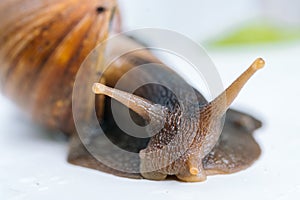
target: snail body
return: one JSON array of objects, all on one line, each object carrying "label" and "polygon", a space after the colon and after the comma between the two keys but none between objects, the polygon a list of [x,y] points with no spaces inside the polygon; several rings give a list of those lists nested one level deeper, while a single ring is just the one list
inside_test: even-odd
[{"label": "snail body", "polygon": [[[78,136],[74,121],[72,107],[72,93],[76,76],[81,64],[90,52],[100,43],[107,39],[110,33],[118,31],[120,27],[118,10],[116,2],[112,0],[91,0],[83,3],[78,0],[45,0],[41,1],[31,0],[0,1],[0,16],[3,20],[0,24],[0,81],[1,91],[7,96],[30,113],[36,121],[54,129],[59,129],[70,137],[70,149],[68,159],[70,163],[126,177],[159,180],[165,179],[169,175],[175,175],[180,180],[193,182],[204,181],[208,175],[230,173],[242,170],[251,165],[260,156],[260,148],[252,136],[252,132],[261,126],[261,122],[249,115],[228,108],[249,78],[264,65],[263,59],[257,59],[238,79],[213,101],[209,102],[195,89],[189,91],[185,89],[186,85],[183,79],[169,69],[149,52],[145,50],[122,56],[118,62],[113,62],[110,68],[104,71],[101,67],[95,66],[92,73],[99,72],[102,78],[99,82],[94,84],[96,108],[86,98],[81,101],[89,109],[96,109],[99,122],[105,126],[110,139],[116,145],[139,155],[137,158],[132,159],[113,154],[106,154],[107,157],[118,159],[123,163],[135,163],[133,172],[119,170],[101,163],[85,146]],[[133,137],[126,136],[122,130],[118,129],[110,110],[111,101],[117,102],[125,108],[130,108],[134,114],[133,118],[144,124],[150,123],[152,128],[156,131],[151,138],[137,139]],[[187,115],[182,115],[183,111],[180,103],[172,91],[160,85],[150,84],[140,87],[132,94],[127,90],[133,82],[152,78],[158,74],[169,80],[171,85],[174,90],[184,93],[183,106],[187,108]],[[158,63],[145,74],[135,74],[123,84],[121,88],[114,88],[123,75],[139,65],[149,63]],[[140,45],[131,38],[123,37],[119,45],[123,47],[136,46]],[[198,104],[190,104],[192,93],[195,94]],[[101,134],[91,138],[91,143],[101,140]],[[173,142],[173,146],[162,151],[163,147]],[[100,153],[103,149],[97,147],[93,154]],[[221,123],[226,112],[226,116],[223,131]],[[82,115],[82,119],[89,120],[89,116]],[[199,120],[193,117],[199,113]],[[190,143],[187,148],[180,147]]]}]

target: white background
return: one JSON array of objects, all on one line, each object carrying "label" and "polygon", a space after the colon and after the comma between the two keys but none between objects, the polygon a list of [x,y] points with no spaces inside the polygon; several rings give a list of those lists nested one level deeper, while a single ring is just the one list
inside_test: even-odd
[{"label": "white background", "polygon": [[[281,200],[300,199],[300,175],[299,171],[300,161],[299,109],[300,97],[300,42],[285,44],[269,45],[211,50],[207,51],[215,63],[226,87],[258,56],[262,57],[266,60],[267,66],[257,73],[245,87],[235,102],[234,106],[255,115],[264,121],[264,127],[254,134],[262,147],[263,153],[259,160],[249,169],[235,174],[209,177],[207,181],[202,183],[183,183],[173,180],[160,182],[144,180],[134,180],[117,177],[90,169],[74,166],[66,163],[67,149],[67,143],[60,134],[51,133],[43,128],[35,125],[16,107],[4,97],[0,96],[0,199],[72,199],[166,199],[201,199],[205,198],[214,199],[252,199]],[[139,24],[145,19],[147,26],[151,26],[151,17],[155,18],[152,23],[158,23],[157,18],[174,14],[167,5],[158,6],[159,10],[166,11],[157,15],[151,6],[131,0],[133,6],[141,6],[145,10],[151,10],[147,13],[138,11],[129,19],[127,12],[127,27],[140,27],[132,23],[136,19]],[[184,9],[190,9],[195,11],[185,14],[185,18],[193,18],[196,22],[189,22],[187,30],[178,25],[177,30],[185,30],[195,40],[203,38],[200,21],[196,19],[197,15],[196,8],[187,4]],[[161,26],[168,24],[170,29],[177,25],[176,19],[166,21],[162,20]],[[174,9],[180,11],[184,8],[178,6],[172,5]],[[158,4],[158,1],[153,1],[153,5]],[[252,12],[247,17],[251,16]]]}]

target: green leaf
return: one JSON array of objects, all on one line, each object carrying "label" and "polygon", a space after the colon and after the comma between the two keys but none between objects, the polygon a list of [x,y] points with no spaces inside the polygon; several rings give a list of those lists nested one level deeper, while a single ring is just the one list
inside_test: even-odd
[{"label": "green leaf", "polygon": [[246,26],[237,29],[225,35],[225,36],[208,43],[212,46],[225,46],[240,45],[259,44],[263,44],[279,42],[284,42],[289,41],[296,40],[300,39],[300,29],[291,28],[283,27],[276,26],[269,23],[253,23]]}]

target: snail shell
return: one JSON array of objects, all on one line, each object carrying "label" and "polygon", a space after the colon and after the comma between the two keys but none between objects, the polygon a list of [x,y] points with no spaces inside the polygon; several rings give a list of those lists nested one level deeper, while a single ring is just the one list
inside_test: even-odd
[{"label": "snail shell", "polygon": [[84,2],[77,0],[21,0],[6,0],[0,2],[0,15],[1,19],[0,28],[0,61],[1,65],[0,69],[1,91],[22,107],[27,109],[36,120],[51,127],[60,129],[67,133],[71,133],[73,126],[71,108],[71,98],[74,81],[77,72],[81,64],[86,57],[95,46],[108,37],[109,32],[117,30],[119,26],[116,2],[112,0],[107,1],[103,0],[91,0]]},{"label": "snail shell", "polygon": [[[0,69],[0,84],[2,92],[16,103],[30,112],[35,120],[48,126],[62,131],[71,137],[71,142],[68,161],[74,164],[96,169],[120,176],[161,180],[165,179],[167,175],[176,175],[181,181],[204,181],[207,175],[227,173],[232,173],[247,168],[260,156],[260,148],[252,136],[252,132],[261,126],[260,122],[247,114],[227,109],[242,87],[258,68],[262,67],[264,63],[260,58],[226,90],[215,101],[207,102],[201,94],[197,92],[203,116],[200,121],[195,124],[186,123],[185,132],[195,134],[191,148],[168,166],[162,166],[160,162],[165,162],[164,157],[170,157],[172,152],[156,157],[144,155],[152,152],[171,138],[176,136],[177,132],[170,130],[171,125],[176,124],[177,120],[190,121],[183,118],[174,118],[180,111],[178,104],[172,97],[171,92],[162,87],[154,85],[145,86],[136,91],[135,95],[126,93],[126,83],[123,91],[112,89],[122,75],[140,63],[161,63],[148,51],[137,52],[132,55],[121,58],[121,62],[113,63],[111,68],[104,72],[99,69],[94,70],[103,73],[104,80],[103,84],[96,85],[94,89],[96,93],[106,95],[104,99],[97,96],[96,103],[99,121],[108,127],[110,139],[114,141],[117,146],[123,147],[130,151],[139,153],[140,157],[132,160],[118,155],[107,155],[127,164],[134,163],[137,169],[132,173],[108,167],[92,156],[86,149],[77,136],[72,113],[72,92],[76,75],[82,62],[96,45],[108,38],[109,33],[120,29],[120,21],[117,5],[114,0],[91,0],[83,2],[79,0],[1,0],[0,5]],[[123,132],[117,129],[109,111],[111,97],[112,98],[134,111],[137,119],[147,123],[149,112],[143,108],[154,108],[154,115],[160,113],[158,107],[167,112],[165,127],[150,139],[140,139],[124,136]],[[181,83],[181,77],[161,66],[156,73],[174,77],[173,85],[179,90],[184,91]],[[126,37],[119,43],[124,47],[138,44],[131,39]],[[219,128],[219,121],[227,111],[224,129]],[[96,148],[95,154],[100,153],[101,148]],[[137,80],[132,79],[127,82],[128,85]],[[186,135],[179,139],[185,141]],[[159,168],[151,170],[154,165]],[[222,103],[227,96],[226,104]],[[144,77],[138,74],[134,77]],[[97,137],[90,141],[97,141]],[[152,76],[148,74],[143,78]],[[218,132],[222,133],[220,138]]]}]

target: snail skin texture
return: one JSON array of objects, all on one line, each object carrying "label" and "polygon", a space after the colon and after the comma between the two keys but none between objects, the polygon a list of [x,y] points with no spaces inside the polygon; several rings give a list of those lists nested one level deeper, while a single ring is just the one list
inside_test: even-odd
[{"label": "snail skin texture", "polygon": [[[88,89],[93,89],[94,103],[79,96],[81,103],[91,110],[96,110],[98,122],[104,130],[106,136],[117,146],[128,151],[136,153],[137,157],[131,158],[114,153],[108,153],[110,148],[102,148],[96,145],[105,145],[99,133],[86,138],[94,147],[93,156],[79,137],[75,125],[72,108],[72,93],[77,72],[84,60],[95,47],[109,37],[110,33],[118,33],[120,29],[120,19],[117,4],[114,0],[0,0],[0,84],[2,93],[28,112],[36,122],[61,131],[69,137],[70,143],[68,161],[73,164],[95,169],[119,176],[133,178],[143,178],[155,180],[164,180],[168,175],[176,177],[181,181],[194,182],[204,181],[208,175],[223,174],[228,174],[242,170],[250,166],[259,156],[261,152],[260,148],[253,137],[252,133],[261,126],[261,122],[250,115],[228,108],[243,86],[256,71],[264,66],[264,62],[260,57],[221,94],[211,102],[207,102],[199,92],[195,91],[199,104],[190,105],[190,93],[184,89],[184,83],[183,79],[164,65],[147,50],[138,51],[121,57],[105,71],[100,67],[92,69],[93,73],[101,74],[101,79]],[[132,118],[145,124],[150,123],[157,132],[150,138],[136,138],[128,135],[118,128],[110,110],[112,100],[125,108],[131,108]],[[179,92],[185,92],[183,104],[188,109],[184,115],[178,100],[170,90],[160,85],[150,84],[140,87],[132,94],[126,90],[127,86],[141,79],[151,79],[156,73],[173,80],[169,83]],[[113,88],[121,76],[138,65],[148,63],[161,63],[161,65],[154,64],[149,73],[135,74],[120,89]],[[134,164],[134,170],[130,171],[108,166],[96,159],[98,154],[112,160],[116,160],[120,163]],[[124,36],[120,41],[121,48],[128,48],[132,46],[141,46],[134,39]],[[194,110],[199,110],[200,114],[199,121],[192,117]],[[90,118],[87,112],[82,112],[82,120],[88,122]],[[157,151],[167,145],[166,151]],[[157,129],[158,125],[162,125],[162,129]],[[224,127],[220,126],[224,119]],[[99,59],[105,55],[99,54]],[[188,148],[181,150],[188,144]]]}]

